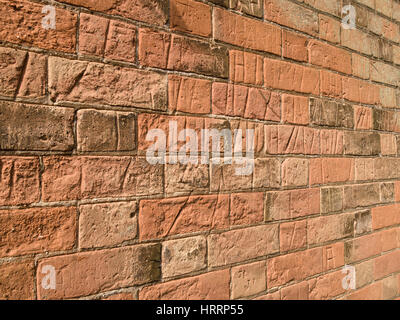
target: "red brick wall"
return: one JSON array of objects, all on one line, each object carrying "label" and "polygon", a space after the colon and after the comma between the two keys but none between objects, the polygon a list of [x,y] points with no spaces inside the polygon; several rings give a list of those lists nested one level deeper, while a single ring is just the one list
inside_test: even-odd
[{"label": "red brick wall", "polygon": [[[0,0],[0,298],[11,299],[85,298],[132,299],[392,299],[400,296],[400,29],[400,0],[65,0]],[[151,142],[145,140],[151,128],[168,131],[168,121],[176,121],[178,129],[252,129],[255,133],[255,166],[250,175],[235,175],[233,164],[150,164],[145,156]],[[342,8],[350,3],[356,11],[356,29],[344,29]],[[344,265],[355,267],[356,281],[354,289],[343,287]],[[44,25],[50,11],[42,11],[47,4],[55,8],[55,28]],[[55,279],[55,288],[45,287],[51,277]]]}]

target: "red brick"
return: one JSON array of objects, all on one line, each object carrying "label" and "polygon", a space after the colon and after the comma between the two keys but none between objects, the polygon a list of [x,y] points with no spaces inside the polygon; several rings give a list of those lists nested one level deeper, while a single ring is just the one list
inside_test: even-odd
[{"label": "red brick", "polygon": [[280,226],[280,237],[279,235],[280,243],[280,250],[281,252],[294,250],[302,248],[307,245],[307,221],[297,221],[295,222],[282,223]]},{"label": "red brick", "polygon": [[6,157],[2,156],[0,160],[0,205],[13,205],[34,203],[39,201],[39,159],[34,157]]},{"label": "red brick", "polygon": [[190,0],[174,0],[170,2],[170,27],[174,30],[178,30],[183,32],[187,32],[207,37],[211,35],[211,9],[208,5],[197,2]]},{"label": "red brick", "polygon": [[338,182],[345,182],[354,181],[354,159],[350,158],[316,158],[310,160],[310,185],[331,183]]},{"label": "red brick", "polygon": [[268,221],[272,220],[291,219],[314,214],[320,213],[320,189],[302,189],[298,190],[275,192],[268,192],[266,195],[266,220]]},{"label": "red brick", "polygon": [[167,3],[162,0],[123,0],[118,2],[106,0],[61,0],[61,2],[84,7],[96,11],[102,12],[113,15],[119,15],[127,18],[145,22],[158,25],[163,25],[167,22],[168,16]]},{"label": "red brick", "polygon": [[364,129],[369,130],[367,129],[372,129],[372,109],[370,108],[359,106],[354,106],[354,115],[355,129]]},{"label": "red brick", "polygon": [[196,237],[192,237],[167,241],[162,242],[162,274],[163,278],[167,278],[179,275],[181,275],[204,269],[206,266],[206,246],[207,248],[206,238],[202,236],[198,236]]},{"label": "red brick", "polygon": [[235,116],[253,119],[276,121],[280,121],[280,98],[279,94],[267,90],[224,83],[215,82],[213,85],[213,99],[212,108],[213,114]]},{"label": "red brick", "polygon": [[96,55],[116,60],[122,60],[130,62],[135,62],[136,33],[136,28],[129,24],[117,21],[113,21],[100,17],[83,13],[80,16],[79,48],[79,52],[90,55]]},{"label": "red brick", "polygon": [[0,48],[0,68],[1,72],[0,77],[0,91],[1,95],[12,97],[17,96],[41,101],[45,97],[46,77],[46,71],[47,57],[39,54],[8,48]]},{"label": "red brick", "polygon": [[56,29],[44,29],[42,26],[42,19],[47,15],[42,12],[43,5],[38,4],[22,0],[1,0],[0,11],[0,40],[16,43],[24,45],[67,52],[74,53],[76,48],[76,41],[77,15],[69,11],[55,7],[56,13],[55,17],[56,21]]},{"label": "red brick", "polygon": [[263,85],[264,68],[264,64],[262,56],[251,53],[233,50],[229,50],[229,79],[237,83],[245,83],[259,85]]},{"label": "red brick", "polygon": [[396,273],[400,271],[400,250],[396,250],[374,259],[374,276],[375,280],[382,278],[392,273]]},{"label": "red brick", "polygon": [[342,155],[344,150],[343,139],[344,134],[343,131],[335,130],[321,130],[320,134],[321,146],[321,154],[330,155],[336,154],[337,155]]},{"label": "red brick", "polygon": [[309,289],[309,300],[323,300],[332,299],[341,294],[345,293],[345,290],[342,285],[342,280],[344,275],[340,270],[335,272],[320,276],[316,278],[312,279],[308,281]]},{"label": "red brick", "polygon": [[207,114],[211,112],[211,81],[207,80],[183,77],[171,75],[168,78],[169,106],[169,110],[174,111],[178,111],[199,114]]},{"label": "red brick", "polygon": [[308,57],[307,48],[308,38],[307,38],[296,33],[285,30],[282,30],[282,53],[284,57],[295,60],[306,62],[308,61]]},{"label": "red brick", "polygon": [[[279,28],[270,24],[241,16],[218,8],[214,10],[213,20],[214,28],[214,35],[215,39],[239,46],[251,49],[273,53],[277,55],[281,55],[281,33]],[[264,41],[260,41],[260,39],[264,39]]]},{"label": "red brick", "polygon": [[333,43],[340,43],[340,31],[341,27],[340,22],[336,20],[327,16],[320,14],[319,17],[319,34],[320,38]]},{"label": "red brick", "polygon": [[273,60],[269,58],[264,58],[264,85],[273,88],[314,94],[319,96],[319,71],[315,69],[291,63],[285,61]]},{"label": "red brick", "polygon": [[323,268],[322,261],[322,248],[316,248],[289,254],[282,256],[272,258],[268,260],[267,269],[267,280],[268,288],[270,288],[288,283],[292,281],[298,281],[322,272]]},{"label": "red brick", "polygon": [[0,122],[8,125],[0,127],[0,143],[2,149],[36,151],[71,151],[74,145],[73,126],[74,110],[71,108],[66,108],[50,106],[32,105],[2,101],[0,103]]},{"label": "red brick", "polygon": [[139,300],[189,300],[193,299],[214,300],[229,300],[230,282],[230,274],[228,269],[208,273],[197,276],[172,281],[145,287],[139,292]]},{"label": "red brick", "polygon": [[280,290],[281,292],[281,299],[284,300],[308,300],[309,291],[309,287],[307,282],[301,282],[296,284],[285,287]]},{"label": "red brick", "polygon": [[219,229],[225,228],[229,226],[229,214],[228,209],[229,197],[226,195],[215,196],[211,195],[208,196],[195,196],[154,200],[144,200],[140,201],[139,218],[140,240],[159,238],[171,235]]},{"label": "red brick", "polygon": [[0,245],[0,256],[16,256],[33,253],[37,253],[49,251],[58,251],[72,249],[75,244],[77,218],[76,207],[57,207],[55,208],[35,208],[27,209],[5,210],[0,211],[1,238]]},{"label": "red brick", "polygon": [[349,294],[346,298],[348,300],[378,300],[382,299],[382,284],[381,282],[377,282],[369,285],[361,289],[355,291]]},{"label": "red brick", "polygon": [[315,40],[311,40],[308,44],[309,62],[316,65],[321,66],[325,68],[338,71],[344,73],[351,74],[352,70],[352,65],[351,54],[346,51],[324,43]]},{"label": "red brick", "polygon": [[372,208],[371,212],[372,214],[372,226],[374,230],[395,225],[400,224],[400,205],[396,204],[392,205],[384,206],[380,207]]},{"label": "red brick", "polygon": [[[167,100],[167,77],[154,72],[97,63],[80,61],[74,61],[56,57],[49,57],[49,91],[51,98],[54,102],[76,102],[95,105],[102,104],[123,106],[138,107],[156,110],[166,110]],[[103,90],[98,90],[100,85]]]},{"label": "red brick", "polygon": [[381,147],[381,154],[384,155],[390,155],[395,156],[397,153],[397,147],[396,136],[392,134],[382,134],[380,135]]},{"label": "red brick", "polygon": [[320,77],[321,89],[320,87],[321,93],[322,95],[340,98],[343,96],[342,81],[342,76],[339,75],[329,71],[321,70]]},{"label": "red brick", "polygon": [[278,229],[278,225],[261,225],[242,229],[233,230],[223,233],[217,234],[213,234],[208,237],[208,264],[213,267],[236,263],[265,256],[279,251]]},{"label": "red brick", "polygon": [[307,159],[301,159],[291,158],[289,159],[285,159],[282,165],[282,186],[288,187],[297,186],[303,186],[308,185],[309,163]]},{"label": "red brick", "polygon": [[[38,265],[37,274],[37,285],[38,299],[52,299],[71,298],[99,293],[100,290],[107,291],[119,288],[126,287],[148,283],[160,279],[160,244],[150,244],[148,245],[139,245],[114,249],[93,251],[53,257],[41,260]],[[41,284],[45,275],[42,272],[42,268],[47,265],[53,266],[56,272],[56,289],[50,290],[44,289]]]},{"label": "red brick", "polygon": [[191,39],[176,35],[173,35],[148,29],[139,29],[139,49],[138,51],[140,63],[147,66],[198,73],[212,76],[216,76],[224,78],[228,78],[228,63],[227,50],[221,46],[211,45],[207,42]]},{"label": "red brick", "polygon": [[134,240],[137,236],[137,204],[134,200],[130,202],[118,202],[95,204],[91,204],[83,205],[79,207],[80,214],[79,219],[79,248],[91,248],[117,245],[127,241]]},{"label": "red brick", "polygon": [[309,101],[307,97],[295,96],[284,94],[282,97],[282,117],[283,121],[287,123],[299,124],[308,125],[310,120],[309,109]]},{"label": "red brick", "polygon": [[232,293],[231,298],[236,299],[246,297],[262,292],[266,290],[266,261],[261,261],[250,264],[237,266],[232,268],[232,274],[231,278],[232,286]]},{"label": "red brick", "polygon": [[264,193],[238,193],[236,194],[231,194],[231,201],[230,206],[231,210],[230,215],[230,221],[231,225],[235,225],[254,224],[264,221]]},{"label": "red brick", "polygon": [[344,243],[342,242],[336,242],[336,243],[322,247],[322,257],[323,271],[327,271],[338,268],[344,266],[345,258],[345,254],[344,249],[345,251]]},{"label": "red brick", "polygon": [[354,221],[354,214],[350,213],[351,214],[332,215],[319,217],[308,220],[307,225],[307,241],[309,245],[318,244],[351,236],[353,235]]},{"label": "red brick", "polygon": [[[287,0],[266,0],[264,6],[264,18],[277,23],[283,25],[299,30],[312,35],[318,35],[318,14],[310,10],[291,2]],[[292,14],[295,12],[297,14]]]},{"label": "red brick", "polygon": [[25,260],[25,261],[18,262],[4,263],[0,265],[0,299],[15,300],[31,300],[35,299],[34,286],[34,261]]},{"label": "red brick", "polygon": [[77,113],[77,126],[76,133],[77,137],[78,151],[88,152],[111,151],[133,151],[136,146],[136,133],[135,124],[136,116],[134,113],[110,111],[102,111],[91,109],[79,110]]},{"label": "red brick", "polygon": [[75,199],[103,197],[128,196],[136,195],[157,194],[162,193],[163,188],[162,175],[162,169],[160,165],[150,165],[145,158],[125,157],[63,157],[53,156],[44,158],[44,167],[42,187],[43,200],[50,201],[71,200]]}]

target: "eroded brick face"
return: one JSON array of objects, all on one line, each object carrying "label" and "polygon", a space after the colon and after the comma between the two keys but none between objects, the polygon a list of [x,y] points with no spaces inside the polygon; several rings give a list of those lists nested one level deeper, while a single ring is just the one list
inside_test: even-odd
[{"label": "eroded brick face", "polygon": [[[400,0],[169,0],[62,0],[56,1],[0,0],[0,299],[255,299],[259,300],[338,299],[400,299]],[[356,11],[355,30],[342,27],[343,5],[352,5]],[[355,288],[345,287],[342,267],[355,267]]]}]

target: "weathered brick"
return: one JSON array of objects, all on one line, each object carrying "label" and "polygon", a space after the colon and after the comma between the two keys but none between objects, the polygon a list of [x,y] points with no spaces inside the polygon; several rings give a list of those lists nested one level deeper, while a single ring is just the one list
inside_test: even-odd
[{"label": "weathered brick", "polygon": [[309,164],[308,160],[304,159],[298,159],[293,158],[287,159],[282,163],[282,186],[288,187],[289,186],[304,186],[308,184]]},{"label": "weathered brick", "polygon": [[[271,21],[299,30],[312,35],[318,35],[318,14],[310,10],[300,6],[296,4],[286,0],[266,0],[264,8],[264,18]],[[292,13],[296,12],[296,14]]]},{"label": "weathered brick", "polygon": [[139,29],[139,61],[143,64],[147,66],[198,73],[212,76],[216,76],[224,78],[228,78],[228,57],[226,48],[201,41],[187,38],[181,36],[164,33],[149,29]]},{"label": "weathered brick", "polygon": [[332,299],[344,293],[345,291],[342,284],[342,280],[344,276],[341,271],[338,271],[323,275],[308,281],[309,289],[309,294],[308,298],[311,300],[325,300]]},{"label": "weathered brick", "polygon": [[280,107],[281,102],[279,94],[267,90],[231,84],[214,82],[212,89],[212,114],[235,116],[252,119],[276,121],[280,121],[281,114]]},{"label": "weathered brick", "polygon": [[168,194],[172,194],[180,192],[204,191],[208,190],[209,182],[209,169],[208,165],[183,164],[180,163],[176,164],[165,164],[165,190]]},{"label": "weathered brick", "polygon": [[354,119],[355,129],[364,129],[369,130],[367,129],[372,129],[372,109],[370,108],[359,106],[354,106]]},{"label": "weathered brick", "polygon": [[75,52],[75,45],[77,22],[77,15],[67,10],[55,7],[56,12],[55,17],[56,22],[55,29],[46,29],[42,27],[42,19],[46,17],[47,13],[42,13],[43,5],[23,0],[1,0],[0,11],[0,40],[26,45],[35,46],[40,48],[57,50],[71,53]]},{"label": "weathered brick", "polygon": [[135,124],[135,113],[108,111],[100,111],[91,109],[93,110],[79,110],[77,113],[77,135],[78,151],[88,152],[93,151],[131,151],[135,149],[135,137],[136,133]]},{"label": "weathered brick", "polygon": [[320,189],[302,189],[298,190],[271,192],[266,193],[266,201],[265,205],[266,215],[265,217],[266,221],[286,219],[292,219],[304,216],[320,213]]},{"label": "weathered brick", "polygon": [[122,22],[110,20],[100,17],[83,13],[80,16],[79,48],[79,52],[90,55],[96,55],[116,60],[121,60],[129,62],[135,62],[136,33],[136,28],[133,26]]},{"label": "weathered brick", "polygon": [[166,282],[145,287],[139,291],[139,300],[188,300],[192,299],[219,300],[229,300],[230,284],[230,274],[228,269],[207,273],[197,276]]},{"label": "weathered brick", "polygon": [[330,187],[328,188],[321,188],[321,213],[328,213],[333,212],[342,211],[343,207],[343,200],[344,196],[343,191],[343,187]]},{"label": "weathered brick", "polygon": [[127,241],[137,238],[137,204],[134,200],[130,202],[119,202],[83,205],[79,207],[80,214],[79,221],[79,248],[92,248],[117,245]]},{"label": "weathered brick", "polygon": [[[248,14],[254,16],[261,18],[262,18],[263,14],[263,7],[264,1],[262,0],[230,0],[229,7],[234,10]],[[211,1],[215,3],[219,1],[220,0],[218,0]]]},{"label": "weathered brick", "polygon": [[250,264],[233,267],[231,272],[232,272],[231,280],[232,284],[232,293],[231,298],[236,299],[246,297],[262,292],[266,290],[266,261],[261,261]]},{"label": "weathered brick", "polygon": [[311,123],[318,125],[327,126],[337,127],[354,128],[354,114],[352,106],[348,104],[344,104],[333,101],[311,98],[310,101],[310,105]]},{"label": "weathered brick", "polygon": [[49,251],[55,251],[72,249],[75,244],[76,228],[76,207],[57,207],[55,208],[33,208],[27,209],[5,210],[0,211],[1,236],[0,247],[0,256],[16,256],[33,253],[37,253]]},{"label": "weathered brick", "polygon": [[50,150],[57,151],[69,151],[73,149],[74,145],[73,128],[74,110],[71,108],[66,108],[25,104],[2,101],[0,104],[0,122],[8,124],[0,127],[0,149],[31,151]]},{"label": "weathered brick", "polygon": [[264,85],[273,88],[314,94],[319,96],[320,83],[319,70],[291,63],[285,61],[275,60],[268,58],[264,58]]},{"label": "weathered brick", "polygon": [[43,200],[50,201],[68,200],[88,198],[159,194],[163,192],[162,169],[161,165],[150,165],[144,158],[126,157],[55,157],[45,157],[43,161],[44,166],[42,189]]},{"label": "weathered brick", "polygon": [[320,75],[320,90],[321,94],[326,96],[338,98],[342,98],[343,96],[342,80],[342,76],[332,72],[324,70],[321,70]]},{"label": "weathered brick", "polygon": [[229,225],[229,209],[228,211],[229,198],[227,195],[194,196],[154,200],[143,200],[140,202],[139,215],[139,220],[140,240],[164,237],[169,235],[187,233],[227,228]]},{"label": "weathered brick", "polygon": [[395,233],[389,230],[390,233],[385,234],[385,231],[370,234],[345,242],[345,257],[346,263],[351,263],[375,256],[381,254],[381,252],[391,250],[398,247],[398,241]]},{"label": "weathered brick", "polygon": [[278,225],[260,225],[262,226],[251,227],[243,229],[234,230],[219,234],[213,234],[208,237],[208,264],[213,267],[226,265],[265,256],[279,251],[278,229]]},{"label": "weathered brick", "polygon": [[351,54],[346,51],[324,43],[316,40],[311,40],[308,44],[308,50],[309,62],[316,65],[321,66],[325,68],[338,71],[344,73],[351,74],[352,68],[352,63]]},{"label": "weathered brick", "polygon": [[[281,32],[279,28],[270,24],[248,18],[217,8],[215,8],[213,16],[213,21],[214,35],[215,39],[229,43],[234,45],[251,49],[273,53],[277,55],[281,55]],[[266,41],[259,41],[260,38]]]},{"label": "weathered brick", "polygon": [[0,299],[25,300],[32,300],[35,298],[34,287],[34,262],[29,260],[24,260],[26,261],[6,263],[0,265]]},{"label": "weathered brick", "polygon": [[183,32],[187,32],[207,37],[211,35],[211,7],[205,4],[204,4],[190,0],[174,0],[170,2],[170,25],[171,29],[178,30]]},{"label": "weathered brick", "polygon": [[162,270],[162,274],[164,278],[180,275],[204,269],[206,266],[206,248],[207,244],[205,238],[201,236],[193,237],[175,240],[166,241],[162,243],[162,262],[161,266]]},{"label": "weathered brick", "polygon": [[285,287],[280,290],[281,292],[281,300],[308,300],[309,289],[309,285],[306,281]]},{"label": "weathered brick", "polygon": [[373,260],[369,260],[356,265],[355,264],[356,280],[356,287],[357,289],[366,285],[370,283],[374,280],[373,277],[374,269]]},{"label": "weathered brick", "polygon": [[282,223],[280,226],[280,235],[279,237],[280,241],[280,251],[282,252],[294,250],[302,248],[307,245],[307,222],[303,220],[303,221],[290,222],[286,223]]},{"label": "weathered brick", "polygon": [[336,20],[330,17],[320,14],[319,17],[319,34],[320,38],[330,42],[335,43],[335,44],[340,43],[340,33],[341,27],[340,23]]},{"label": "weathered brick", "polygon": [[345,186],[344,193],[344,206],[346,209],[349,208],[363,207],[378,204],[380,201],[380,191],[379,184],[364,184],[362,185]]},{"label": "weathered brick", "polygon": [[308,61],[308,55],[307,48],[308,38],[307,38],[296,33],[285,30],[282,30],[282,54],[284,57],[304,62]]},{"label": "weathered brick", "polygon": [[168,78],[169,108],[169,110],[200,114],[206,114],[211,112],[211,81],[200,79],[176,76],[171,74]]},{"label": "weathered brick", "polygon": [[353,235],[354,221],[354,214],[350,214],[332,215],[319,217],[308,220],[307,225],[307,241],[310,245],[314,244],[318,244],[326,242],[343,238],[349,237]]},{"label": "weathered brick", "polygon": [[[151,244],[147,245],[140,245],[128,247],[79,253],[69,255],[59,256],[44,259],[39,262],[37,274],[37,290],[39,299],[50,299],[71,298],[93,294],[103,291],[143,284],[160,279],[160,256],[161,252],[159,244]],[[43,279],[42,268],[47,265],[53,266],[56,272],[56,290],[44,290],[41,284]]]},{"label": "weathered brick", "polygon": [[373,112],[373,127],[375,130],[388,131],[396,132],[400,132],[400,113],[396,111],[387,110],[375,109],[374,107]]},{"label": "weathered brick", "polygon": [[76,102],[96,105],[103,104],[145,108],[157,110],[166,110],[167,98],[167,77],[154,72],[88,62],[74,61],[56,57],[49,57],[49,92],[53,101],[58,103],[63,102]]},{"label": "weathered brick", "polygon": [[251,53],[233,50],[229,50],[229,79],[237,83],[246,83],[250,84],[263,85],[264,68],[264,64],[262,56]]},{"label": "weathered brick", "polygon": [[370,209],[365,211],[363,211],[355,213],[355,224],[354,229],[355,235],[359,235],[370,232],[372,229],[372,217]]},{"label": "weathered brick", "polygon": [[282,118],[285,123],[301,124],[305,125],[309,124],[310,118],[309,103],[309,99],[305,97],[299,96],[295,96],[284,94],[282,97]]},{"label": "weathered brick", "polygon": [[398,68],[382,62],[371,62],[371,79],[375,81],[384,83],[396,86],[400,86],[400,74]]},{"label": "weathered brick", "polygon": [[347,155],[378,155],[380,152],[380,138],[379,134],[375,133],[371,133],[355,132],[346,131],[344,134],[344,153]]},{"label": "weathered brick", "polygon": [[3,157],[0,158],[0,205],[19,205],[33,203],[39,201],[39,159],[34,157]]},{"label": "weathered brick", "polygon": [[366,58],[360,55],[353,53],[352,56],[352,74],[356,76],[365,79],[369,79],[370,75],[370,61]]},{"label": "weathered brick", "polygon": [[39,54],[6,48],[0,48],[0,68],[1,72],[0,77],[0,94],[5,96],[14,97],[15,96],[32,99],[39,100],[43,99],[45,95],[46,79],[46,71],[47,57]]},{"label": "weathered brick", "polygon": [[302,280],[315,274],[321,273],[323,269],[322,258],[322,248],[315,248],[307,250],[293,253],[269,259],[267,263],[267,282],[268,288],[270,288],[288,283],[294,280]]},{"label": "weathered brick", "polygon": [[167,22],[168,12],[168,6],[166,2],[162,0],[124,0],[120,1],[110,0],[101,1],[95,0],[60,0],[62,2],[78,6],[82,6],[91,10],[107,13],[113,15],[119,15],[127,18],[145,22],[158,25],[163,25]]},{"label": "weathered brick", "polygon": [[382,299],[385,300],[390,300],[398,296],[399,292],[398,283],[398,275],[394,275],[384,279],[382,282]]},{"label": "weathered brick", "polygon": [[264,219],[264,193],[238,193],[236,194],[231,194],[231,201],[230,206],[231,210],[230,215],[230,221],[231,225],[237,225],[254,224],[262,222]]},{"label": "weathered brick", "polygon": [[346,300],[378,300],[382,299],[382,285],[380,282],[376,282],[369,285],[353,292],[346,296]]}]

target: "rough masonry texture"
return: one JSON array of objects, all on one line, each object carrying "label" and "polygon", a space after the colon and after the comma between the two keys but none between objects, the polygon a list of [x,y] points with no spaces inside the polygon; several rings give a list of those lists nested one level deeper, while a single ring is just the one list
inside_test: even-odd
[{"label": "rough masonry texture", "polygon": [[[0,0],[0,299],[400,299],[400,0]],[[254,130],[254,169],[250,175],[236,175],[233,163],[149,163],[145,154],[152,142],[145,138],[152,129],[163,129],[170,144],[169,122],[175,122],[179,130],[192,128],[199,138],[201,129]],[[356,9],[356,29],[342,28],[342,7],[350,3]],[[43,7],[49,4],[55,8],[55,28],[43,28]],[[343,288],[344,265],[356,268],[355,289]],[[49,275],[55,278],[54,288],[48,286]]]}]

